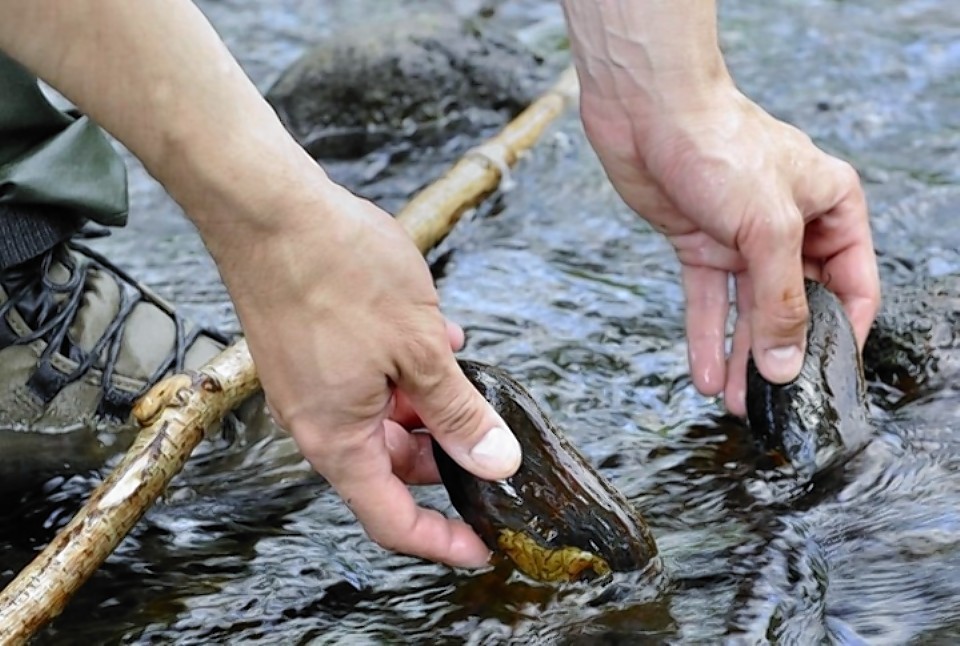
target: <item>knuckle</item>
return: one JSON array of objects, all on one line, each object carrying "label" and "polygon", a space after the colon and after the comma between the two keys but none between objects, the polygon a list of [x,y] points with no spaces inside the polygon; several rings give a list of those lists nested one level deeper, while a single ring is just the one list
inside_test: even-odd
[{"label": "knuckle", "polygon": [[829,162],[826,166],[830,175],[827,179],[836,189],[836,194],[834,198],[835,206],[841,204],[848,205],[846,212],[852,211],[858,215],[860,219],[867,220],[866,196],[859,173],[854,166],[842,159],[828,156]]},{"label": "knuckle", "polygon": [[403,362],[398,368],[398,380],[418,391],[425,392],[431,392],[437,389],[444,380],[442,367],[444,363],[444,351],[451,352],[449,344],[439,342],[446,340],[442,337],[427,336],[422,334],[415,336],[408,341]]},{"label": "knuckle", "polygon": [[475,404],[475,399],[466,393],[458,393],[447,399],[437,411],[434,420],[434,431],[443,434],[464,434],[478,428],[482,419],[482,412]]},{"label": "knuckle", "polygon": [[855,187],[859,188],[861,184],[861,179],[859,174],[852,164],[838,158],[834,158],[836,167],[834,172],[841,183],[851,188]]},{"label": "knuckle", "polygon": [[747,211],[737,237],[737,247],[745,252],[760,252],[766,255],[781,249],[786,245],[799,247],[802,243],[805,223],[798,209],[783,211],[776,215],[771,214],[769,204],[776,203],[776,200],[766,199],[761,204],[758,198],[754,203],[754,207]]},{"label": "knuckle", "polygon": [[805,225],[804,221],[798,210],[790,213],[784,217],[779,217],[767,218],[767,222],[766,233],[768,237],[768,243],[777,244],[782,244],[787,242],[796,241],[798,246],[802,239],[804,233]]},{"label": "knuckle", "polygon": [[809,314],[808,305],[804,291],[787,287],[783,289],[775,301],[768,303],[761,303],[761,312],[767,322],[764,326],[769,333],[778,336],[793,338],[802,334],[805,329]]},{"label": "knuckle", "polygon": [[394,553],[412,554],[416,553],[416,537],[418,533],[418,521],[416,515],[411,519],[406,519],[398,525],[395,518],[394,523],[388,526],[384,525],[375,528],[364,526],[366,533],[371,540],[384,549]]},{"label": "knuckle", "polygon": [[368,535],[371,540],[384,549],[393,552],[401,552],[405,551],[405,544],[400,535],[394,532],[384,531],[378,531],[368,531]]},{"label": "knuckle", "polygon": [[787,125],[794,138],[796,144],[801,146],[806,149],[813,148],[819,150],[813,140],[809,135],[809,134],[802,129],[792,125]]}]

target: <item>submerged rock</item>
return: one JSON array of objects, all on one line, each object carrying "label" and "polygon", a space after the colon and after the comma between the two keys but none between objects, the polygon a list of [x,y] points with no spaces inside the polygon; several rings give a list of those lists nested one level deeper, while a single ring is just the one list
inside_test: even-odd
[{"label": "submerged rock", "polygon": [[294,137],[316,158],[356,158],[390,141],[405,138],[428,142],[442,133],[504,122],[528,104],[542,86],[545,75],[539,59],[510,37],[445,14],[416,16],[399,23],[381,24],[343,31],[308,51],[282,75],[266,96]]},{"label": "submerged rock", "polygon": [[886,290],[880,312],[864,347],[864,362],[868,378],[894,388],[894,393],[882,393],[897,406],[952,384],[960,372],[960,277],[952,276],[937,280],[927,279],[918,284]]}]

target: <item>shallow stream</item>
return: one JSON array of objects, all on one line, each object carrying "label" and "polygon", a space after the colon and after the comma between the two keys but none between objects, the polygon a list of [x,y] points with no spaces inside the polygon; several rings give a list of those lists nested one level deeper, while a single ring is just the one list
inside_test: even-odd
[{"label": "shallow stream", "polygon": [[[721,416],[723,403],[698,396],[687,375],[678,269],[669,245],[618,201],[585,142],[575,114],[568,115],[517,168],[512,189],[490,201],[433,255],[445,313],[467,329],[466,356],[501,366],[527,385],[585,454],[648,517],[671,575],[668,590],[625,606],[584,605],[582,591],[542,588],[501,570],[469,574],[387,553],[367,540],[336,495],[299,460],[291,441],[282,435],[229,438],[207,446],[38,643],[108,643],[608,643],[715,643],[740,631],[760,640],[769,626],[786,626],[783,634],[852,643],[956,643],[960,638],[960,448],[948,430],[959,418],[957,393],[946,391],[891,412],[897,422],[860,459],[861,480],[789,510],[764,504],[750,485],[751,449],[742,426]],[[773,0],[763,3],[729,0],[722,3],[722,38],[728,61],[743,90],[772,113],[801,127],[823,146],[855,163],[866,183],[885,285],[903,284],[924,276],[960,281],[960,12],[951,0]],[[133,168],[131,225],[98,245],[120,264],[205,323],[238,329],[229,301],[191,225],[145,174]],[[473,12],[479,3],[363,0],[354,2],[205,0],[198,2],[263,91],[308,46],[345,25],[400,16],[414,6]],[[98,480],[91,474],[51,481],[44,491],[28,494],[0,519],[0,583],[6,582],[74,511]],[[551,53],[562,43],[560,7],[553,1],[488,2],[496,19]],[[330,169],[355,189],[394,209],[417,187],[406,180],[363,182],[367,160]],[[425,503],[449,510],[443,491],[432,487],[419,493]]]}]

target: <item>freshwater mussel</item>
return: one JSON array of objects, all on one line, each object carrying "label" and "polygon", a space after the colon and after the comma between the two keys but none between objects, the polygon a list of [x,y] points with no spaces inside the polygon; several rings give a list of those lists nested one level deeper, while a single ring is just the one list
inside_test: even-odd
[{"label": "freshwater mussel", "polygon": [[[595,579],[613,572],[635,572],[659,565],[656,544],[645,521],[614,486],[601,476],[549,420],[528,392],[504,371],[475,361],[460,361],[463,372],[510,426],[520,442],[524,459],[516,474],[502,481],[485,481],[465,471],[434,442],[434,452],[442,480],[456,509],[492,550],[506,554],[523,573],[541,581],[558,582]],[[865,400],[865,389],[856,340],[839,300],[821,284],[807,280],[806,293],[811,312],[805,360],[799,377],[786,384],[774,384],[761,377],[752,359],[748,363],[747,407],[750,430],[763,449],[778,463],[790,466],[797,484],[809,483],[816,475],[839,464],[865,443],[871,432]]]},{"label": "freshwater mussel", "polygon": [[527,391],[504,371],[478,362],[461,360],[460,365],[467,377],[494,407],[516,435],[522,448],[523,460],[519,470],[509,478],[497,481],[482,480],[465,471],[434,442],[434,452],[442,480],[456,509],[491,549],[509,557],[520,571],[537,580],[547,582],[586,581],[605,577],[612,572],[628,572],[644,570],[657,561],[657,547],[646,523],[617,489],[601,476],[550,421]]},{"label": "freshwater mussel", "polygon": [[751,356],[747,368],[747,410],[750,429],[761,448],[777,462],[789,466],[802,484],[842,463],[867,442],[873,432],[866,401],[866,390],[859,350],[853,330],[839,299],[822,284],[808,279],[805,286],[810,315],[807,330],[807,348],[800,374],[793,381],[783,384],[773,384],[761,376]]}]

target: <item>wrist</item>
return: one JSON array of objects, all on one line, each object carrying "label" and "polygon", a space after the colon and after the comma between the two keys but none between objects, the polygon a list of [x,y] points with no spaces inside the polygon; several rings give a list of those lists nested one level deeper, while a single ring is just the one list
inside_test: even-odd
[{"label": "wrist", "polygon": [[302,307],[320,285],[329,285],[343,265],[344,254],[349,254],[358,241],[357,224],[344,206],[347,200],[357,200],[352,194],[324,179],[329,185],[318,189],[298,190],[263,200],[263,195],[258,195],[249,203],[241,204],[234,210],[225,208],[221,202],[195,220],[205,245],[213,258],[245,329],[273,328],[268,317],[276,316],[292,307]]},{"label": "wrist", "polygon": [[243,249],[307,227],[315,228],[331,211],[335,193],[342,190],[331,181],[323,170],[287,133],[272,114],[257,116],[214,134],[198,133],[182,138],[172,138],[165,157],[173,161],[155,174],[197,227],[206,244],[215,257],[243,253]]},{"label": "wrist", "polygon": [[635,117],[671,109],[698,109],[709,105],[717,95],[733,85],[718,45],[715,2],[708,0],[601,0],[589,3],[565,0],[564,5],[571,35],[571,51],[580,77],[583,99],[589,103],[606,103],[616,106]]}]

